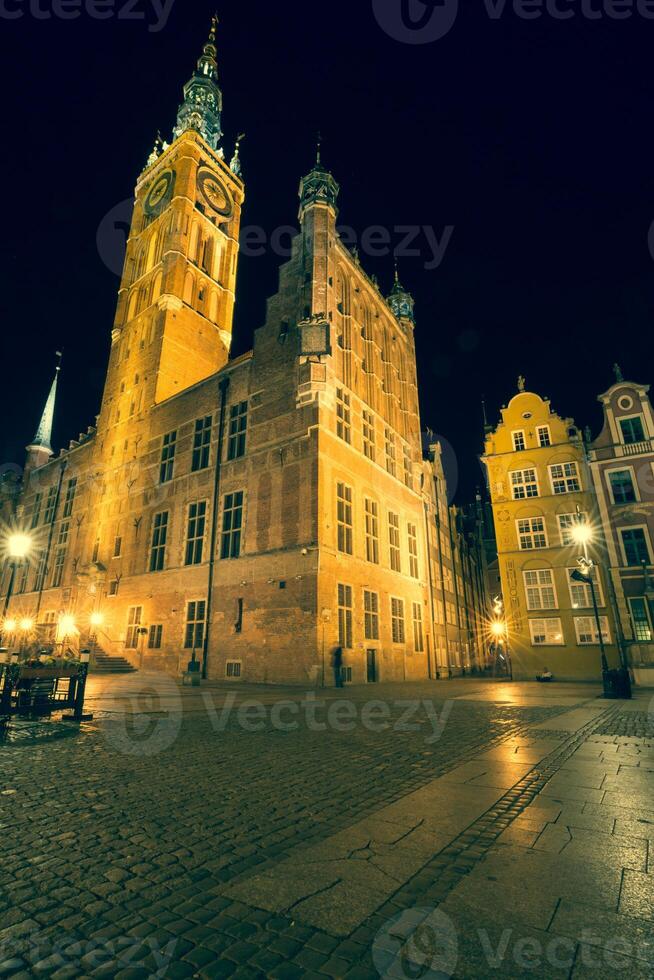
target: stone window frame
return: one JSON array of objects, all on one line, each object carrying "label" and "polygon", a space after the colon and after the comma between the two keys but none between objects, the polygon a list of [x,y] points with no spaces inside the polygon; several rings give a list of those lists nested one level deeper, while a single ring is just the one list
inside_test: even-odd
[{"label": "stone window frame", "polygon": [[380,637],[380,597],[378,592],[368,589],[363,589],[364,605],[364,639],[367,641],[379,641]]},{"label": "stone window frame", "polygon": [[[189,502],[186,508],[184,557],[184,567],[197,566],[203,564],[206,539],[208,512],[208,499],[203,499]],[[201,533],[198,533],[198,526],[201,526]],[[196,509],[195,513],[191,514],[194,507]],[[203,508],[201,514],[199,508]]]},{"label": "stone window frame", "polygon": [[[547,549],[549,545],[546,520],[544,516],[537,516],[526,518],[518,518],[516,521],[516,527],[518,536],[519,550],[524,551],[533,551]],[[543,528],[534,529],[534,522],[540,522]],[[521,529],[521,524],[529,524],[529,529]],[[525,541],[531,542],[529,546],[525,547]],[[536,543],[542,539],[543,543],[536,544]]]},{"label": "stone window frame", "polygon": [[337,548],[338,552],[352,557],[354,553],[354,497],[353,488],[342,481],[337,481],[336,490],[336,513],[337,535]]},{"label": "stone window frame", "polygon": [[345,583],[337,583],[337,590],[338,626],[339,646],[344,650],[354,649],[353,625],[354,611],[354,594],[353,587]]},{"label": "stone window frame", "polygon": [[391,624],[392,642],[396,645],[402,645],[406,643],[405,604],[404,598],[395,596],[390,596],[391,618]]},{"label": "stone window frame", "polygon": [[[575,632],[578,646],[599,646],[599,635],[597,631],[597,626],[594,614],[589,616],[574,617]],[[606,645],[612,644],[610,625],[608,616],[600,616],[600,624],[603,640]]]},{"label": "stone window frame", "polygon": [[[531,612],[546,612],[559,609],[559,603],[554,572],[554,568],[536,568],[532,569],[523,569],[523,579],[527,608]],[[550,591],[551,592],[553,604],[548,604],[544,601]],[[528,576],[537,576],[537,582],[528,582]],[[547,572],[548,581],[541,581],[541,577]],[[538,604],[533,604],[536,592],[538,596]]]},{"label": "stone window frame", "polygon": [[537,467],[530,467],[519,470],[513,470],[509,472],[511,487],[512,499],[516,500],[537,499],[540,495]]},{"label": "stone window frame", "polygon": [[[560,617],[537,617],[529,620],[531,643],[532,647],[561,647],[565,646],[565,637]],[[543,638],[542,642],[537,639],[542,636]]]},{"label": "stone window frame", "polygon": [[[611,502],[616,506],[620,506],[640,502],[640,495],[634,467],[628,465],[613,467],[605,469],[605,477]],[[632,500],[616,500],[615,489],[611,476],[619,473],[628,473],[631,481],[631,486],[634,496]]]}]

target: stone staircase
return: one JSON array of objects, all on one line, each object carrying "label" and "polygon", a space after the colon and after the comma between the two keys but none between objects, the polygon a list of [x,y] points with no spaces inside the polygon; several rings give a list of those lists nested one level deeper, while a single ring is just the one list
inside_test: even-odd
[{"label": "stone staircase", "polygon": [[106,675],[129,674],[137,671],[128,660],[123,657],[117,656],[110,656],[99,651],[94,657],[90,669],[90,673],[96,675]]}]

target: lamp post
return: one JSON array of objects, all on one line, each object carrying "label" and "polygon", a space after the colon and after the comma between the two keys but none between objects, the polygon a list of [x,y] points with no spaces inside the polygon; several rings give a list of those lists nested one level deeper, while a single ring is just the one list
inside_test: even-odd
[{"label": "lamp post", "polygon": [[494,639],[496,646],[500,651],[504,648],[506,659],[507,674],[510,680],[513,680],[513,672],[509,646],[509,627],[504,615],[504,604],[501,598],[497,597],[494,601],[494,617],[490,625],[490,632]]},{"label": "lamp post", "polygon": [[21,532],[17,532],[9,535],[7,539],[6,546],[10,561],[11,573],[4,605],[2,619],[2,629],[0,633],[0,639],[4,636],[6,625],[7,616],[14,590],[17,569],[21,562],[28,557],[30,551],[32,546],[32,540],[29,535]]},{"label": "lamp post", "polygon": [[[571,572],[571,580],[590,586],[595,621],[601,655],[601,663],[605,697],[611,696],[612,686],[609,666],[606,654],[606,650],[594,577],[594,569],[600,567],[589,555],[589,546],[594,540],[595,535],[592,527],[586,522],[584,517],[578,508],[576,522],[572,530],[572,536],[574,541],[583,547],[584,555],[578,559],[579,568]],[[622,662],[622,651],[620,651],[621,663],[621,685],[627,699],[632,698],[631,685],[631,679],[627,665]]]}]

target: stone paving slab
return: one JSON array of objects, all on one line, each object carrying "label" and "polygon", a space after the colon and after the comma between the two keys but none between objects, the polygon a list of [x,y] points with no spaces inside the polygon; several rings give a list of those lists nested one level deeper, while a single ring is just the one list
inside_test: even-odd
[{"label": "stone paving slab", "polygon": [[563,901],[558,908],[552,922],[553,931],[597,948],[629,956],[654,968],[654,933],[650,922],[633,917],[589,906]]}]

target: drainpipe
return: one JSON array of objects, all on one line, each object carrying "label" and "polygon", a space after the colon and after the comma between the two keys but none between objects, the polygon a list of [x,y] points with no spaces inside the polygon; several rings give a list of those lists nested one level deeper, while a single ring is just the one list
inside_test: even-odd
[{"label": "drainpipe", "polygon": [[53,541],[64,477],[69,462],[65,460],[61,467],[55,500],[53,514],[51,523],[46,551],[45,561],[41,585],[38,595],[37,604],[35,612],[35,626],[38,626],[38,618],[42,602],[42,598],[46,583],[49,571],[49,564]]},{"label": "drainpipe", "polygon": [[434,674],[432,660],[432,655],[435,654],[435,634],[436,628],[435,617],[434,594],[432,560],[432,551],[429,530],[428,505],[427,501],[424,501],[424,512],[427,550],[427,559],[429,586],[431,617],[432,628],[430,632],[431,633],[433,650],[429,650],[428,655],[428,672],[430,681],[434,679]]},{"label": "drainpipe", "polygon": [[439,490],[440,488],[439,478],[435,476],[436,510],[436,522],[438,546],[439,564],[441,581],[442,603],[444,622],[444,631],[448,677],[451,678],[452,674],[450,658],[449,636],[448,625],[446,592],[444,574],[444,566],[442,548],[441,527],[440,504]]},{"label": "drainpipe", "polygon": [[[454,590],[456,602],[458,630],[459,646],[461,646],[462,627],[462,623],[459,588],[458,584],[457,563],[456,557],[457,551],[455,547],[452,524],[452,514],[449,504],[447,509],[449,534],[452,557],[453,574],[454,582]],[[464,675],[466,670],[465,663],[465,654],[461,651],[462,668]],[[463,568],[462,570],[462,579],[463,577]]]},{"label": "drainpipe", "polygon": [[211,627],[213,590],[214,586],[216,555],[218,532],[218,522],[220,510],[220,485],[224,444],[224,436],[227,394],[231,380],[227,375],[219,383],[221,398],[218,440],[214,482],[211,535],[206,612],[206,620],[203,650],[202,671],[202,676],[206,681],[208,674],[208,657]]}]

